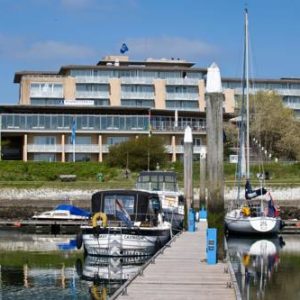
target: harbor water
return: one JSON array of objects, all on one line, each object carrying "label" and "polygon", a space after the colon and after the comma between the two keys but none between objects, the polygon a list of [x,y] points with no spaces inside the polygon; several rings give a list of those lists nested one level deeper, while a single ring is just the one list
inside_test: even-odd
[{"label": "harbor water", "polygon": [[[27,234],[14,230],[1,230],[0,235],[0,299],[107,299],[131,276],[138,272],[141,267],[145,264],[149,257],[138,257],[117,258],[84,256],[83,250],[76,250],[75,235],[56,235]],[[236,278],[242,299],[284,299],[289,300],[300,299],[300,235],[283,235],[278,237],[266,238],[253,238],[229,237],[227,241],[228,253]]]},{"label": "harbor water", "polygon": [[241,237],[230,237],[227,239],[228,253],[236,278],[238,287],[241,295],[241,299],[258,300],[262,299],[269,300],[283,299],[290,300],[300,299],[300,287],[299,283],[300,277],[300,235],[283,235],[275,237],[267,238]]},{"label": "harbor water", "polygon": [[15,299],[108,299],[128,278],[136,273],[149,257],[135,257],[119,258],[97,257],[84,256],[83,251],[77,250],[74,235],[58,235],[56,236],[50,235],[27,234],[11,231],[0,231],[0,300]]}]

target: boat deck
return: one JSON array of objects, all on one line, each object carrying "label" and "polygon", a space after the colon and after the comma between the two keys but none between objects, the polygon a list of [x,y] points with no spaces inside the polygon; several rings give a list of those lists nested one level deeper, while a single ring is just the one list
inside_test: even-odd
[{"label": "boat deck", "polygon": [[185,232],[178,236],[175,241],[160,254],[156,258],[154,262],[149,264],[144,270],[142,275],[137,276],[124,290],[121,286],[113,298],[128,300],[141,299],[145,300],[150,299],[218,299],[227,300],[236,299],[234,284],[231,278],[230,272],[228,272],[229,266],[225,263],[220,262],[215,265],[208,265],[206,261],[206,234],[207,222],[201,222],[197,224],[198,228],[197,232]]}]

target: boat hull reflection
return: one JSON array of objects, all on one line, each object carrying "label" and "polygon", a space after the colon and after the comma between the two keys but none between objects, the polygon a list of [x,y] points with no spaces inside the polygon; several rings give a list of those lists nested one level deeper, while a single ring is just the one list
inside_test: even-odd
[{"label": "boat hull reflection", "polygon": [[227,244],[228,254],[235,273],[235,274],[240,291],[242,299],[261,299],[263,296],[267,285],[271,278],[273,273],[277,271],[278,266],[280,262],[279,254],[280,250],[284,247],[285,243],[281,237],[277,237],[260,239],[252,237],[248,237],[244,238],[240,237],[229,237],[227,240]]}]

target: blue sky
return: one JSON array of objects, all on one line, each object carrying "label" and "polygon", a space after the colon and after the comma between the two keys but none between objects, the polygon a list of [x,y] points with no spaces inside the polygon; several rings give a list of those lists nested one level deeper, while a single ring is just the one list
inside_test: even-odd
[{"label": "blue sky", "polygon": [[[119,54],[120,45],[125,41],[129,48],[128,57],[135,60],[143,60],[148,57],[157,58],[181,58],[195,63],[200,67],[206,67],[215,61],[220,67],[222,76],[233,77],[241,77],[243,45],[243,12],[246,1],[236,0],[0,0],[0,104],[16,104],[18,100],[18,85],[13,83],[14,72],[23,70],[56,71],[63,65],[74,64],[95,64],[104,56],[110,54]],[[299,16],[300,0],[248,0],[251,53],[251,76],[259,78],[300,77],[300,21]]]}]

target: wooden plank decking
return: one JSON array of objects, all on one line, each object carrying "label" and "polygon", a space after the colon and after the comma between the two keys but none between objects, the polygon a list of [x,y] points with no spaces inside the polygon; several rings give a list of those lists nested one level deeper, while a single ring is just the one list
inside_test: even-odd
[{"label": "wooden plank decking", "polygon": [[218,299],[227,300],[236,299],[236,295],[233,286],[229,272],[224,271],[229,269],[226,263],[219,263],[215,265],[207,265],[206,260],[206,222],[201,222],[197,224],[198,228],[197,232],[184,232],[172,243],[170,248],[168,248],[155,259],[155,263],[150,263],[140,276],[137,276],[127,288],[126,295],[120,295],[117,299],[125,300],[170,299],[186,299],[190,300],[195,299],[203,299],[207,300],[212,299]]}]

